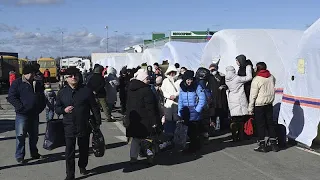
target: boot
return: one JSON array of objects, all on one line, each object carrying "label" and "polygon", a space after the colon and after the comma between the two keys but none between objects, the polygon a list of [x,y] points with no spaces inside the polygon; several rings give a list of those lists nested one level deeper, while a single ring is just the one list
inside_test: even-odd
[{"label": "boot", "polygon": [[257,148],[254,149],[254,151],[267,153],[265,152],[267,152],[266,144],[265,146],[265,141],[260,141]]},{"label": "boot", "polygon": [[270,145],[273,152],[278,152],[279,151],[279,147],[277,143],[277,140],[275,139],[270,139]]}]

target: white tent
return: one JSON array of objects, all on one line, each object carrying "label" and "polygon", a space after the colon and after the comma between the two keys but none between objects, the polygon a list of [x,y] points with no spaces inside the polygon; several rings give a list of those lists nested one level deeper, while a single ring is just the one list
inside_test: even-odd
[{"label": "white tent", "polygon": [[142,63],[144,63],[142,59],[142,53],[128,53],[126,57],[127,59],[127,67],[129,68],[133,68],[139,66],[141,66]]},{"label": "white tent", "polygon": [[311,146],[313,140],[317,135],[318,126],[320,119],[320,76],[319,72],[320,66],[320,19],[305,31],[299,44],[298,54],[290,61],[293,62],[286,82],[278,122],[286,127],[288,137],[292,138],[306,145]]},{"label": "white tent", "polygon": [[148,64],[148,65],[152,65],[157,62],[157,63],[162,64],[161,55],[162,50],[159,48],[149,48],[151,49],[147,49],[143,52],[142,57],[142,61]]},{"label": "white tent", "polygon": [[161,61],[166,60],[168,60],[169,64],[179,63],[180,65],[192,70],[197,70],[201,65],[200,60],[201,62],[201,57],[203,53],[204,47],[205,47],[207,43],[196,43],[180,42],[176,42],[173,41],[166,43],[162,49],[162,51],[160,59]]},{"label": "white tent", "polygon": [[[276,87],[282,92],[284,81],[284,74],[297,49],[298,45],[304,31],[290,30],[252,29],[230,29],[228,30],[222,30],[214,34],[206,46],[201,60],[201,64],[207,67],[214,61],[220,59],[219,70],[223,73],[225,73],[225,68],[231,65],[237,67],[235,59],[237,55],[243,54],[255,64],[261,61],[266,62],[268,68],[276,78]],[[275,102],[281,102],[281,96],[278,96]]]},{"label": "white tent", "polygon": [[126,66],[129,68],[137,67],[143,63],[142,58],[142,53],[127,53],[126,56],[116,56],[108,57],[104,59],[97,60],[95,63],[95,64],[99,64],[105,67],[105,66],[109,66],[113,67],[117,70],[118,74],[122,68],[122,67]]}]

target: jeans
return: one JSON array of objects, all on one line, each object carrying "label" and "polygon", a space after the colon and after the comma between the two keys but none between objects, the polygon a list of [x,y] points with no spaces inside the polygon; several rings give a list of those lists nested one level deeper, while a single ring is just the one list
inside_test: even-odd
[{"label": "jeans", "polygon": [[130,158],[132,158],[137,159],[140,151],[141,146],[140,148],[141,139],[135,138],[133,138],[131,142],[130,151]]},{"label": "jeans", "polygon": [[28,132],[29,138],[29,142],[30,152],[31,156],[35,156],[38,155],[38,151],[37,146],[39,130],[39,115],[29,116],[18,114],[16,114],[15,126],[16,136],[16,149],[15,158],[18,159],[23,159],[25,156],[25,139]]},{"label": "jeans", "polygon": [[46,109],[46,120],[47,122],[53,119],[54,117],[54,110]]},{"label": "jeans", "polygon": [[90,135],[86,135],[88,136],[80,137],[65,137],[66,143],[65,155],[66,157],[66,172],[68,177],[74,177],[75,173],[75,153],[76,147],[75,149],[76,144],[76,140],[78,141],[79,153],[79,159],[78,164],[79,168],[86,168],[87,164],[88,166],[89,147],[89,143]]}]

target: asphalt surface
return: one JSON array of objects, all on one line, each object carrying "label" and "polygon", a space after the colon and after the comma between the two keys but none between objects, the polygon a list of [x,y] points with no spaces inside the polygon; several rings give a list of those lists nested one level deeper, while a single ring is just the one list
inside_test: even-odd
[{"label": "asphalt surface", "polygon": [[[240,143],[232,143],[229,134],[222,134],[210,139],[210,144],[204,147],[199,153],[192,155],[188,155],[175,152],[166,152],[158,154],[155,166],[147,166],[143,158],[137,165],[132,166],[128,163],[129,157],[129,150],[120,120],[120,114],[116,112],[112,113],[120,121],[113,123],[107,122],[103,122],[101,129],[105,137],[106,143],[106,153],[104,157],[98,158],[93,155],[89,156],[89,164],[87,168],[91,173],[86,176],[81,176],[77,167],[75,176],[79,179],[106,180],[160,180],[164,179],[175,180],[213,180],[211,179],[223,180],[320,180],[320,174],[319,170],[320,164],[320,157],[316,154],[307,152],[295,147],[291,147],[277,153],[272,152],[263,154],[255,152],[252,149],[257,145],[251,141],[247,141]],[[0,95],[1,105],[7,110],[0,110],[0,180],[61,180],[65,178],[64,147],[49,151],[42,148],[44,134],[46,126],[45,119],[45,113],[40,114],[40,132],[38,146],[40,153],[46,157],[44,160],[29,160],[28,164],[21,166],[17,164],[14,157],[15,147],[15,141],[14,122],[15,114],[11,106],[6,104],[5,95]],[[29,150],[27,144],[26,153],[26,159],[30,158]]]}]

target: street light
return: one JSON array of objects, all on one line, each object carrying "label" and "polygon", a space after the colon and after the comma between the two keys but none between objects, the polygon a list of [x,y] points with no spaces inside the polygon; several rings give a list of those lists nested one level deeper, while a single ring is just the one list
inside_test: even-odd
[{"label": "street light", "polygon": [[63,39],[64,35],[63,37],[64,34],[62,30],[61,32],[61,60],[63,57]]},{"label": "street light", "polygon": [[108,44],[109,46],[108,39],[109,41],[108,34],[108,26],[105,26],[106,32],[107,45],[107,49],[106,50],[108,54]]},{"label": "street light", "polygon": [[116,35],[115,34],[116,38],[116,54],[118,51],[118,41],[117,32],[119,31],[114,31]]}]

